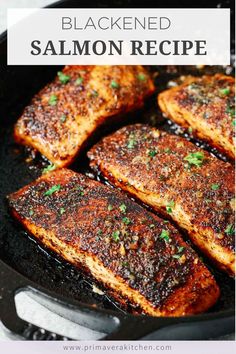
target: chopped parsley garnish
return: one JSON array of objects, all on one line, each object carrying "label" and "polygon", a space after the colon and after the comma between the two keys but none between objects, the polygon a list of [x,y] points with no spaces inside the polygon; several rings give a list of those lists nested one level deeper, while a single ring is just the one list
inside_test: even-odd
[{"label": "chopped parsley garnish", "polygon": [[96,90],[92,89],[91,92],[91,96],[96,97],[98,96],[98,92]]},{"label": "chopped parsley garnish", "polygon": [[67,118],[65,114],[63,114],[60,119],[61,123],[64,123],[66,121],[66,117]]},{"label": "chopped parsley garnish", "polygon": [[171,202],[168,202],[166,206],[166,210],[168,213],[172,213],[172,209],[175,205],[174,201],[169,201]]},{"label": "chopped parsley garnish", "polygon": [[132,222],[131,221],[128,217],[124,217],[122,220],[124,224],[128,225]]},{"label": "chopped parsley garnish", "polygon": [[156,226],[154,224],[150,224],[149,226],[150,228],[154,228]]},{"label": "chopped parsley garnish", "polygon": [[117,230],[113,232],[112,235],[113,238],[115,242],[118,242],[120,239],[119,234],[120,236],[120,232],[121,231]]},{"label": "chopped parsley garnish", "polygon": [[44,175],[46,173],[52,171],[56,169],[56,165],[52,164],[50,164],[45,168],[44,168],[42,172],[43,172]]},{"label": "chopped parsley garnish", "polygon": [[142,73],[139,73],[137,76],[138,80],[141,81],[146,81],[146,75]]},{"label": "chopped parsley garnish", "polygon": [[235,127],[236,123],[235,118],[232,122],[232,126]]},{"label": "chopped parsley garnish", "polygon": [[49,190],[47,190],[44,194],[45,196],[49,196],[56,192],[60,190],[61,188],[60,184],[52,186]]},{"label": "chopped parsley garnish", "polygon": [[69,82],[70,78],[70,76],[63,73],[64,72],[59,71],[57,74],[59,79],[62,84],[67,84],[65,83]]},{"label": "chopped parsley garnish", "polygon": [[207,203],[211,203],[213,201],[209,199],[206,199],[205,202]]},{"label": "chopped parsley garnish", "polygon": [[202,152],[194,152],[196,153],[191,153],[187,155],[187,156],[183,159],[189,163],[189,165],[193,165],[199,167],[201,167],[204,159],[204,153]]},{"label": "chopped parsley garnish", "polygon": [[113,209],[113,207],[110,203],[108,206],[108,211],[112,211]]},{"label": "chopped parsley garnish", "polygon": [[66,209],[62,207],[61,209],[60,207],[60,215],[64,214],[66,210],[64,210]]},{"label": "chopped parsley garnish", "polygon": [[114,89],[118,89],[120,87],[119,83],[115,82],[117,81],[112,80],[110,86],[110,87]]},{"label": "chopped parsley garnish", "polygon": [[194,83],[191,84],[187,86],[189,87],[187,88],[192,89],[196,89],[200,86],[198,84]]},{"label": "chopped parsley garnish", "polygon": [[133,149],[137,142],[133,134],[130,134],[129,139],[127,145],[127,146],[129,149]]},{"label": "chopped parsley garnish", "polygon": [[218,184],[212,184],[211,187],[212,191],[213,189],[214,191],[219,189],[220,185]]},{"label": "chopped parsley garnish", "polygon": [[102,230],[100,228],[97,232],[97,235],[102,235]]},{"label": "chopped parsley garnish", "polygon": [[232,117],[236,116],[235,115],[235,108],[234,108],[229,105],[227,105],[226,110],[227,111],[224,111]]},{"label": "chopped parsley garnish", "polygon": [[83,187],[79,186],[77,186],[76,189],[79,193],[80,196],[83,196],[84,195],[84,191]]},{"label": "chopped parsley garnish", "polygon": [[170,148],[166,148],[165,150],[164,148],[164,152],[170,154],[171,153],[171,149]]},{"label": "chopped parsley garnish", "polygon": [[175,259],[178,259],[182,256],[178,254],[175,254],[171,256]]},{"label": "chopped parsley garnish", "polygon": [[181,254],[185,248],[184,246],[177,246],[177,254],[172,255],[173,258],[177,259],[181,258],[182,255]]},{"label": "chopped parsley garnish", "polygon": [[223,88],[219,90],[220,94],[225,95],[229,95],[230,93],[230,88]]},{"label": "chopped parsley garnish", "polygon": [[184,249],[186,247],[182,246],[179,246],[181,247],[177,247],[178,253],[181,253]]},{"label": "chopped parsley garnish", "polygon": [[122,264],[124,267],[128,267],[129,265],[130,264],[126,261],[122,262]]},{"label": "chopped parsley garnish", "polygon": [[229,226],[228,224],[225,230],[225,233],[228,235],[234,235],[235,231],[234,225],[233,224],[229,224]]},{"label": "chopped parsley garnish", "polygon": [[119,208],[122,213],[126,213],[127,208],[125,204],[124,203],[120,205]]},{"label": "chopped parsley garnish", "polygon": [[163,239],[167,242],[169,242],[170,238],[169,237],[169,231],[165,230],[162,230],[162,231],[159,237],[162,239]]},{"label": "chopped parsley garnish", "polygon": [[152,157],[156,156],[157,152],[156,150],[150,150],[148,154],[151,158]]},{"label": "chopped parsley garnish", "polygon": [[31,216],[35,215],[34,214],[34,213],[33,209],[30,209],[29,214]]},{"label": "chopped parsley garnish", "polygon": [[191,134],[193,130],[193,128],[191,127],[189,127],[188,130],[189,133]]},{"label": "chopped parsley garnish", "polygon": [[82,84],[83,80],[83,79],[84,78],[80,77],[76,79],[75,84],[78,85],[78,86]]},{"label": "chopped parsley garnish", "polygon": [[50,96],[48,103],[52,106],[53,106],[57,104],[57,96],[54,94]]}]

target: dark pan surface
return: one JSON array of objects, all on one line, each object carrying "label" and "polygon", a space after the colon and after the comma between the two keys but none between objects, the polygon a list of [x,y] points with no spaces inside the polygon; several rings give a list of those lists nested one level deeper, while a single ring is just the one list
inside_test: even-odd
[{"label": "dark pan surface", "polygon": [[[24,107],[35,93],[55,75],[59,67],[4,67],[0,73],[0,85],[1,89],[0,98],[0,193],[0,258],[23,275],[46,288],[69,298],[73,298],[88,304],[92,304],[100,308],[107,308],[119,311],[124,311],[105,295],[100,295],[92,291],[93,280],[86,277],[79,271],[40,246],[10,217],[6,203],[5,196],[30,182],[40,175],[43,169],[48,163],[39,156],[35,156],[29,151],[15,144],[12,137],[13,125]],[[156,94],[147,103],[143,110],[132,114],[125,120],[126,124],[130,122],[145,122],[176,134],[182,134],[198,145],[202,143],[192,139],[188,134],[183,132],[179,127],[164,120],[161,114],[157,109]],[[173,80],[182,75],[191,74],[200,75],[204,73],[221,72],[231,73],[231,67],[215,67],[200,69],[193,67],[165,67],[151,67],[150,70],[154,72],[156,79],[157,92],[163,90],[169,81]],[[221,297],[217,304],[210,312],[216,312],[234,308],[234,281],[227,276],[208,265],[214,274],[221,288]],[[100,179],[99,176],[94,176],[89,169],[85,151],[70,168],[87,174],[91,177]],[[100,136],[117,129],[123,123],[117,123],[96,135],[94,141],[99,140]],[[223,155],[217,155],[220,159],[227,160]],[[203,144],[203,148],[210,149]]]}]

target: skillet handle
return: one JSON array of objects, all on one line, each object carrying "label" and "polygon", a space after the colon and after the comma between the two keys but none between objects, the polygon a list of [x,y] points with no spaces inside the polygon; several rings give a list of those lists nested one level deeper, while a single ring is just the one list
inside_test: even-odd
[{"label": "skillet handle", "polygon": [[71,340],[71,339],[49,331],[39,327],[24,320],[20,318],[17,314],[15,302],[15,296],[18,290],[24,288],[29,285],[30,282],[27,281],[27,285],[24,278],[18,274],[16,276],[15,272],[10,269],[7,265],[0,261],[0,319],[4,327],[13,335],[17,335],[19,339],[34,340]]},{"label": "skillet handle", "polygon": [[[109,334],[100,340],[136,340],[140,339],[145,340],[204,340],[211,339],[228,334],[234,333],[235,327],[233,311],[225,311],[215,317],[215,313],[211,313],[180,318],[180,317],[151,318],[147,316],[115,315],[101,316],[97,321],[95,330],[104,329],[103,332],[106,332],[105,328],[109,327]],[[21,319],[17,315],[14,297],[19,290],[25,288],[31,288],[34,292],[34,285],[27,279],[17,273],[0,260],[0,319],[5,327],[11,332],[22,339],[31,340],[72,340],[72,339],[46,330]],[[87,312],[76,305],[72,311],[79,312],[80,316],[84,315],[84,319],[89,317]],[[93,313],[90,312],[90,320],[95,324],[96,320]],[[65,304],[67,310],[68,311],[67,305]]]},{"label": "skillet handle", "polygon": [[107,335],[103,340],[180,340],[203,340],[216,339],[228,335],[233,335],[235,332],[235,317],[233,311],[226,311],[216,315],[211,313],[200,315],[181,317],[173,317],[151,318],[146,316],[130,317],[120,319],[120,326],[117,327],[117,330],[112,333]]}]

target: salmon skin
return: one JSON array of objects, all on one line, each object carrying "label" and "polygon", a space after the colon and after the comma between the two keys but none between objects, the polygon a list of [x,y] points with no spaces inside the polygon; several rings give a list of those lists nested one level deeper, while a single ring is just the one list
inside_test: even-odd
[{"label": "salmon skin", "polygon": [[105,138],[91,149],[88,155],[91,161],[91,167],[96,170],[100,170],[105,177],[115,185],[121,188],[150,206],[156,211],[172,219],[182,228],[186,230],[193,243],[222,269],[231,275],[235,274],[235,266],[234,211],[235,205],[234,170],[230,163],[225,163],[181,137],[167,133],[145,125],[138,124],[125,127]]},{"label": "salmon skin", "polygon": [[233,160],[235,157],[234,134],[235,120],[235,81],[233,77],[227,76],[221,74],[217,74],[213,76],[189,77],[180,85],[161,92],[158,96],[158,102],[161,109],[167,117],[174,121],[185,128],[191,128],[192,134],[206,141],[211,145],[219,150]]},{"label": "salmon skin", "polygon": [[116,295],[118,302],[131,304],[138,312],[154,316],[179,316],[193,314],[205,311],[215,303],[219,295],[219,289],[212,275],[195,253],[182,239],[178,231],[171,225],[143,208],[128,198],[122,193],[80,174],[71,171],[67,169],[59,169],[43,176],[8,197],[10,207],[13,215],[41,244],[57,253],[76,267],[82,267],[101,284]]},{"label": "salmon skin", "polygon": [[148,72],[141,66],[67,66],[60,72],[52,83],[50,83],[44,88],[33,98],[31,103],[27,106],[15,126],[14,135],[17,142],[31,147],[37,150],[55,165],[61,167],[69,165],[75,158],[99,126],[108,122],[113,117],[141,107],[144,103],[144,99],[154,91],[154,86]]}]

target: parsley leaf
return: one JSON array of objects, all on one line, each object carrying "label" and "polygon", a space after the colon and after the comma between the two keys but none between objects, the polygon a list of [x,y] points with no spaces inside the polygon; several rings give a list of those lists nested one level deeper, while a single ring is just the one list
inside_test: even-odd
[{"label": "parsley leaf", "polygon": [[48,172],[52,171],[56,169],[56,165],[52,164],[49,164],[48,166],[43,169],[42,173],[44,174]]},{"label": "parsley leaf", "polygon": [[231,105],[227,105],[226,110],[225,112],[231,116],[233,118],[235,115],[235,108],[230,106]]},{"label": "parsley leaf", "polygon": [[61,188],[60,184],[52,186],[49,190],[47,190],[44,194],[45,196],[49,196],[56,192],[60,190]]},{"label": "parsley leaf", "polygon": [[181,247],[177,247],[178,253],[181,253],[184,249],[186,247],[182,246],[179,246]]},{"label": "parsley leaf", "polygon": [[124,217],[122,220],[124,224],[128,225],[132,222],[131,221],[128,217]]},{"label": "parsley leaf", "polygon": [[90,93],[90,96],[94,97],[98,97],[98,92],[96,90],[92,89]]},{"label": "parsley leaf", "polygon": [[230,93],[230,88],[223,88],[219,90],[220,94],[225,95],[229,95]]},{"label": "parsley leaf", "polygon": [[59,79],[62,84],[67,84],[65,83],[69,82],[70,78],[70,76],[63,73],[64,72],[59,71],[57,74]]},{"label": "parsley leaf", "polygon": [[146,75],[143,73],[139,73],[137,76],[138,80],[141,81],[146,81]]},{"label": "parsley leaf", "polygon": [[160,237],[159,235],[160,238],[166,240],[164,241],[169,242],[170,238],[169,237],[169,231],[163,229],[161,232]]},{"label": "parsley leaf", "polygon": [[172,213],[172,209],[175,205],[174,201],[172,199],[171,201],[167,203],[166,207],[166,211],[169,213]]},{"label": "parsley leaf", "polygon": [[120,236],[120,232],[121,231],[117,230],[113,232],[112,235],[113,238],[115,242],[118,242],[120,239],[119,234]]},{"label": "parsley leaf", "polygon": [[193,165],[199,167],[201,167],[204,159],[204,153],[202,152],[194,152],[196,153],[191,153],[187,155],[187,156],[183,159],[189,163],[189,165]]},{"label": "parsley leaf", "polygon": [[151,157],[155,157],[157,153],[157,151],[155,150],[149,150],[148,156],[149,155]]},{"label": "parsley leaf", "polygon": [[82,84],[83,80],[83,78],[82,77],[78,77],[75,82],[75,84],[79,86],[80,85]]},{"label": "parsley leaf", "polygon": [[60,215],[64,214],[66,210],[64,209],[66,208],[60,208]]},{"label": "parsley leaf", "polygon": [[84,195],[84,190],[82,186],[78,186],[77,185],[76,190],[79,191],[79,195],[82,196]]},{"label": "parsley leaf", "polygon": [[67,115],[63,114],[60,119],[60,122],[63,123],[65,122],[67,117],[65,116]]},{"label": "parsley leaf", "polygon": [[119,208],[122,213],[126,213],[126,209],[127,209],[126,205],[124,203],[120,205]]},{"label": "parsley leaf", "polygon": [[219,189],[220,185],[218,184],[212,184],[211,187],[212,191],[213,189],[214,191]]},{"label": "parsley leaf", "polygon": [[229,224],[229,226],[228,224],[225,230],[225,233],[228,235],[234,235],[235,231],[234,225],[233,224]]},{"label": "parsley leaf", "polygon": [[178,259],[182,256],[178,254],[175,254],[171,256],[175,259]]},{"label": "parsley leaf", "polygon": [[110,87],[114,89],[118,89],[120,87],[119,83],[115,82],[117,81],[112,80],[110,86]]},{"label": "parsley leaf", "polygon": [[133,149],[135,146],[137,142],[135,138],[134,134],[130,134],[129,136],[129,140],[128,141],[127,146],[129,149]]},{"label": "parsley leaf", "polygon": [[34,213],[33,209],[30,209],[29,214],[31,216],[35,215],[34,214]]},{"label": "parsley leaf", "polygon": [[57,104],[57,100],[58,100],[57,96],[54,94],[52,95],[51,95],[48,101],[49,105],[54,106]]}]

